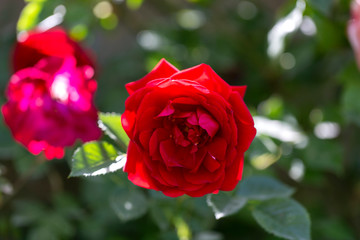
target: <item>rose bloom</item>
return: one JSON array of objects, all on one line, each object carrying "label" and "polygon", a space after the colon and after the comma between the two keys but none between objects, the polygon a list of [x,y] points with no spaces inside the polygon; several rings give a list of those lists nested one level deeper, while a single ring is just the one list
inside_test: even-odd
[{"label": "rose bloom", "polygon": [[358,66],[359,66],[360,69],[360,0],[355,0],[352,2],[351,9],[352,19],[348,22],[347,31],[348,37],[354,51]]},{"label": "rose bloom", "polygon": [[15,139],[24,145],[32,154],[38,154],[43,150],[47,159],[58,158],[62,158],[64,154],[64,147],[73,145],[78,138],[85,142],[100,138],[101,132],[97,125],[98,114],[93,102],[94,94],[97,87],[96,81],[92,79],[94,72],[93,68],[89,66],[78,67],[74,57],[59,58],[57,57],[48,57],[40,60],[35,66],[22,69],[15,73],[11,78],[6,91],[6,95],[8,100],[1,109],[6,123],[10,129]]},{"label": "rose bloom", "polygon": [[22,33],[19,37],[16,45],[14,49],[13,58],[12,60],[13,64],[13,68],[15,72],[21,69],[28,67],[33,67],[37,62],[43,58],[48,56],[52,56],[64,58],[70,56],[75,56],[78,66],[90,65],[88,66],[94,67],[93,61],[89,58],[88,54],[78,45],[78,43],[69,38],[65,31],[60,28],[52,28],[52,29],[45,31],[34,30],[27,32]]},{"label": "rose bloom", "polygon": [[162,191],[166,196],[175,197],[186,194],[195,198],[210,193],[215,193],[219,190],[228,191],[233,190],[242,176],[244,153],[248,148],[256,134],[253,119],[243,100],[245,86],[231,87],[213,71],[210,66],[203,64],[184,70],[180,71],[165,60],[161,60],[158,64],[150,73],[140,80],[127,84],[126,89],[130,95],[125,104],[125,111],[122,117],[122,124],[130,139],[124,171],[128,173],[128,178],[135,184],[142,187]]}]

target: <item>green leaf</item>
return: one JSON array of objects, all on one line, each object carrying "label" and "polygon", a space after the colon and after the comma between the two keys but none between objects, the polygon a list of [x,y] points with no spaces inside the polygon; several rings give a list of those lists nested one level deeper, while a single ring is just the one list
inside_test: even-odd
[{"label": "green leaf", "polygon": [[86,143],[80,147],[75,151],[73,156],[70,177],[79,176],[95,176],[104,174],[116,171],[120,169],[124,166],[126,159],[126,155],[118,152],[114,146],[107,142],[103,141],[94,141]]},{"label": "green leaf", "polygon": [[293,200],[288,198],[284,198],[282,199],[273,199],[264,201],[255,207],[252,213],[257,222],[267,231],[277,236],[292,240],[306,240],[310,239],[310,219],[308,214],[304,208],[300,204]]},{"label": "green leaf", "polygon": [[129,143],[129,139],[121,124],[121,116],[120,114],[112,113],[100,113],[99,116],[99,127],[112,139],[116,141],[124,152],[127,150],[127,147]]},{"label": "green leaf", "polygon": [[284,184],[273,178],[266,176],[251,176],[241,181],[236,195],[249,199],[265,200],[267,199],[283,197],[288,197],[294,193],[294,189]]},{"label": "green leaf", "polygon": [[353,122],[360,126],[360,101],[358,101],[358,96],[360,89],[360,84],[358,81],[354,81],[349,83],[345,85],[345,90],[344,88],[342,99],[342,107],[345,118],[348,122]]},{"label": "green leaf", "polygon": [[334,0],[308,0],[307,2],[310,7],[317,10],[323,14],[327,16],[329,16],[334,5]]},{"label": "green leaf", "polygon": [[129,191],[123,190],[116,191],[110,198],[110,204],[113,209],[117,215],[121,220],[126,221],[132,220],[138,218],[142,216],[147,212],[148,206],[148,202],[143,192],[136,190],[132,189]]},{"label": "green leaf", "polygon": [[157,201],[154,201],[150,208],[150,215],[154,221],[163,232],[169,228],[169,220],[166,215],[163,208],[162,207],[157,205],[156,202]]},{"label": "green leaf", "polygon": [[233,214],[237,212],[242,208],[244,207],[247,201],[246,198],[242,198],[237,196],[232,197],[227,194],[223,192],[219,192],[218,194],[212,194],[207,196],[207,203],[213,210],[216,219],[219,219],[226,216]]},{"label": "green leaf", "polygon": [[17,23],[17,31],[22,31],[29,30],[35,26],[38,22],[38,18],[41,11],[42,11],[43,7],[45,1],[31,1],[24,7]]}]

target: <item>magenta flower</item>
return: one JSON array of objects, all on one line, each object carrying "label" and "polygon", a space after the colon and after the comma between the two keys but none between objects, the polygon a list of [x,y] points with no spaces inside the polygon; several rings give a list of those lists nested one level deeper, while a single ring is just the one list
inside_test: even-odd
[{"label": "magenta flower", "polygon": [[98,115],[93,100],[97,85],[96,81],[92,79],[94,72],[93,68],[87,65],[81,66],[77,66],[75,57],[69,56],[65,58],[53,57],[45,57],[38,62],[34,67],[29,67],[18,71],[11,78],[6,93],[8,101],[1,109],[6,123],[9,127],[15,139],[24,145],[32,154],[38,154],[43,150],[47,159],[58,158],[62,158],[64,154],[64,147],[72,146],[78,138],[84,142],[99,139],[101,132],[97,125]]}]

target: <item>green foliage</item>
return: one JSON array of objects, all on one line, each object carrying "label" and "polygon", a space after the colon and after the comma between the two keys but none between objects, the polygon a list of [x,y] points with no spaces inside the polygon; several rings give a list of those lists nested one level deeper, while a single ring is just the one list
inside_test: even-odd
[{"label": "green foliage", "polygon": [[216,220],[238,212],[240,209],[244,207],[247,202],[247,199],[245,198],[240,197],[236,196],[232,197],[228,195],[223,192],[220,192],[217,194],[208,195],[207,200],[208,205],[211,207],[215,215]]},{"label": "green foliage", "polygon": [[264,201],[259,204],[254,208],[253,212],[253,216],[262,227],[269,232],[277,236],[293,240],[306,240],[310,239],[310,219],[308,214],[304,208],[295,201],[291,199],[272,199]]},{"label": "green foliage", "polygon": [[35,27],[38,22],[38,18],[40,13],[41,12],[44,5],[44,2],[46,2],[46,0],[39,0],[35,1],[27,1],[29,2],[24,8],[22,11],[17,24],[17,30],[20,31],[29,30]]},{"label": "green foliage", "polygon": [[128,143],[129,143],[129,139],[127,135],[122,127],[121,120],[121,116],[120,114],[112,113],[100,113],[99,116],[99,125],[100,127],[109,137],[117,142],[123,151],[126,151]]},{"label": "green foliage", "polygon": [[264,176],[251,176],[241,181],[237,191],[237,195],[244,198],[248,199],[263,200],[274,198],[288,197],[294,193],[294,189],[284,184],[273,178],[268,177]]},{"label": "green foliage", "polygon": [[132,220],[138,218],[142,216],[147,212],[148,206],[148,202],[144,194],[140,191],[133,189],[131,191],[119,190],[114,193],[110,197],[110,203],[117,216],[123,221],[127,221]]},{"label": "green foliage", "polygon": [[107,142],[103,141],[94,141],[85,144],[77,149],[74,153],[72,164],[72,170],[69,177],[82,176],[95,176],[112,172],[116,171],[122,168],[124,164],[126,157],[125,155],[121,155],[114,146]]}]

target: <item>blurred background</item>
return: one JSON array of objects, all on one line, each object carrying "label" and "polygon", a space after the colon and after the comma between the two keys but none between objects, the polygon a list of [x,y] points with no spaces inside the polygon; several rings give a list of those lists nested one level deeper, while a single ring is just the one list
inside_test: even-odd
[{"label": "blurred background", "polygon": [[[360,238],[360,116],[360,76],[346,34],[346,25],[350,17],[350,0],[225,0],[48,0],[0,0],[0,104],[5,103],[4,92],[11,74],[9,61],[18,29],[27,29],[54,16],[73,38],[81,42],[96,55],[98,88],[96,103],[100,111],[122,113],[127,95],[123,84],[142,78],[163,57],[180,69],[188,68],[201,63],[207,63],[225,80],[232,85],[248,85],[245,101],[255,119],[258,136],[247,153],[244,171],[244,177],[256,174],[274,176],[297,190],[293,197],[309,211],[312,223],[312,239],[347,240]],[[202,197],[191,201],[187,198],[167,199],[151,191],[152,199],[163,203],[160,207],[166,216],[175,216],[174,224],[169,226],[154,209],[138,219],[127,221],[118,217],[112,206],[111,197],[126,178],[122,173],[115,173],[104,176],[88,178],[69,178],[71,157],[74,149],[68,149],[65,160],[55,160],[40,164],[39,158],[30,154],[13,140],[9,131],[1,120],[0,125],[0,239],[29,239],[33,240],[72,239],[107,239],[114,240],[137,239],[184,239],[182,231],[190,231],[194,239],[261,239],[270,240],[277,239],[258,226],[249,213],[248,206],[235,215],[216,221]],[[175,218],[179,214],[184,218]]]}]

